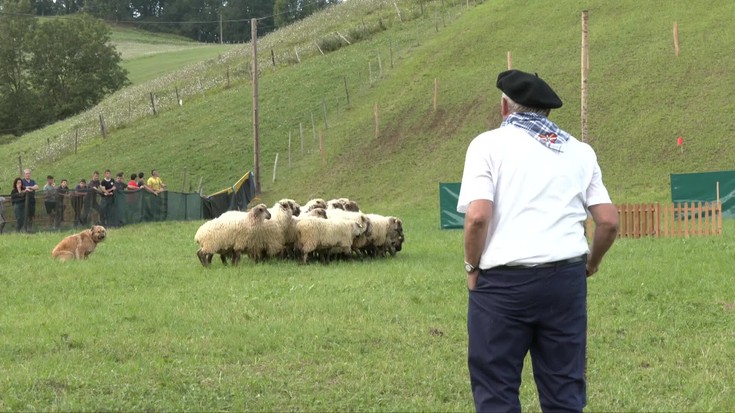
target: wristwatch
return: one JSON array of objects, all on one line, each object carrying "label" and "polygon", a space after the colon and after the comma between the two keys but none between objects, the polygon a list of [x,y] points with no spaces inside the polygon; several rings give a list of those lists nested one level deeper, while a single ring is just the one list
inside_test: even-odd
[{"label": "wristwatch", "polygon": [[465,271],[468,273],[471,273],[477,270],[477,267],[465,261],[464,264]]}]

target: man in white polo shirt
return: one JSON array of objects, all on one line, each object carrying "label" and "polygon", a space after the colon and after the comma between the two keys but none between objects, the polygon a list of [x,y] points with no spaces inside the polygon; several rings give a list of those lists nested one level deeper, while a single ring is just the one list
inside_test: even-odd
[{"label": "man in white polo shirt", "polygon": [[[499,128],[482,133],[471,142],[467,151],[457,210],[465,213],[464,257],[469,291],[468,318],[468,364],[476,411],[520,411],[519,390],[525,355],[530,351],[542,411],[581,411],[586,404],[585,359],[587,319],[586,308],[587,287],[586,278],[594,274],[617,235],[618,215],[605,187],[595,153],[590,146],[577,140],[548,119],[549,111],[562,106],[561,100],[548,84],[536,75],[510,69],[499,74],[496,85],[502,91],[501,112],[504,120]],[[589,212],[596,225],[592,245],[588,247],[584,225]]]}]

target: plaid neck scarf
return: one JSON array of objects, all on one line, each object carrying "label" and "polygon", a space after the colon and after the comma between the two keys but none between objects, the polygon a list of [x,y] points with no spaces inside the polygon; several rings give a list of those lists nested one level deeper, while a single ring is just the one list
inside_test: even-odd
[{"label": "plaid neck scarf", "polygon": [[511,113],[501,124],[501,126],[511,125],[525,130],[535,139],[540,143],[550,149],[559,153],[563,152],[563,144],[567,142],[571,136],[552,122],[542,115],[530,112],[523,112],[521,113]]}]

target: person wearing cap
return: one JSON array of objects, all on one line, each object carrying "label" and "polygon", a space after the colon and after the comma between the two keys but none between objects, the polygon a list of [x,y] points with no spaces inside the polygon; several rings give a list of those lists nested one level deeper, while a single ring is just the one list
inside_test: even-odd
[{"label": "person wearing cap", "polygon": [[[496,85],[501,92],[500,109],[503,120],[499,128],[485,132],[474,138],[467,149],[457,211],[465,214],[464,235],[464,263],[469,293],[468,308],[468,365],[476,411],[520,411],[519,390],[524,359],[529,350],[542,411],[581,411],[586,404],[586,383],[585,379],[587,314],[586,310],[587,278],[597,272],[603,257],[616,239],[618,215],[605,187],[595,153],[589,145],[579,141],[547,118],[551,110],[562,107],[561,99],[546,82],[536,75],[510,69],[499,74]],[[589,213],[596,224],[591,246],[587,242],[584,225]]]}]

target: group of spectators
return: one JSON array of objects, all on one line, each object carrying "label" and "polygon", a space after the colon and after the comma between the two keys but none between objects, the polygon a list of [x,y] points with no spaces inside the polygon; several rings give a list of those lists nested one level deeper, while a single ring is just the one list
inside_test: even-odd
[{"label": "group of spectators", "polygon": [[[54,176],[48,175],[46,184],[42,187],[32,178],[30,169],[25,169],[23,178],[18,177],[14,179],[10,196],[16,223],[16,232],[31,231],[36,212],[36,191],[43,194],[44,206],[48,219],[48,226],[55,230],[59,229],[64,217],[65,199],[69,197],[69,201],[74,211],[74,226],[97,224],[105,226],[120,226],[122,222],[114,213],[115,194],[124,191],[135,191],[144,190],[158,197],[167,187],[160,177],[158,170],[152,169],[150,177],[146,180],[143,172],[131,174],[130,179],[126,184],[123,171],[118,173],[113,181],[110,169],[104,170],[104,178],[100,179],[99,171],[94,171],[90,180],[81,179],[72,190],[69,186],[68,180],[63,178],[57,186]],[[3,204],[6,199],[0,195],[0,234],[2,234],[7,221]],[[99,222],[89,223],[89,213],[94,210],[99,214]],[[99,204],[95,201],[99,197]]]}]

